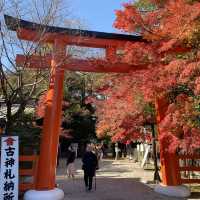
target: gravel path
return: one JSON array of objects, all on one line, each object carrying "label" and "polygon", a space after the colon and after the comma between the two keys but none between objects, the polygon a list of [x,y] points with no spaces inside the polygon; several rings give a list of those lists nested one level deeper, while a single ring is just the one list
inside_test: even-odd
[{"label": "gravel path", "polygon": [[132,162],[126,160],[120,161],[105,160],[101,163],[100,168],[97,173],[97,177],[96,181],[97,185],[97,189],[90,192],[86,192],[84,187],[83,178],[83,173],[81,169],[80,170],[81,164],[80,160],[76,160],[77,172],[75,180],[70,179],[65,176],[65,163],[62,159],[61,166],[57,169],[57,183],[59,184],[59,188],[63,189],[65,193],[65,200],[186,200],[182,198],[175,198],[164,196],[154,192],[152,188],[148,185],[144,183],[152,179],[154,173],[150,170],[146,170],[140,169],[139,165]]}]

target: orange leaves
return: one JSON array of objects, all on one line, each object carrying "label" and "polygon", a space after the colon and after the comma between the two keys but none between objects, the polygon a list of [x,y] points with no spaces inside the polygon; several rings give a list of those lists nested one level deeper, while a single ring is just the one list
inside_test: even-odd
[{"label": "orange leaves", "polygon": [[140,27],[143,23],[143,20],[140,14],[135,7],[131,4],[125,3],[127,4],[123,4],[124,8],[124,10],[117,10],[115,11],[116,17],[117,18],[114,24],[114,27],[118,29],[122,30],[126,32],[134,32],[136,28],[140,25]]},{"label": "orange leaves", "polygon": [[112,135],[114,140],[120,139],[125,140],[137,138],[138,134],[143,137],[139,130],[144,122],[150,120],[152,116],[145,115],[144,109],[144,105],[148,102],[154,103],[155,97],[161,94],[171,94],[170,98],[173,103],[169,105],[166,115],[162,121],[161,126],[162,131],[161,140],[171,146],[172,152],[179,146],[186,148],[190,143],[194,147],[200,143],[199,126],[197,118],[199,113],[195,110],[196,103],[194,99],[184,94],[195,95],[200,95],[200,66],[199,57],[200,53],[195,50],[198,44],[190,45],[189,40],[193,37],[194,33],[198,35],[197,19],[200,17],[200,2],[196,1],[189,3],[185,0],[151,0],[155,5],[152,10],[139,12],[132,4],[124,4],[124,9],[116,12],[116,19],[114,26],[119,29],[130,33],[137,32],[142,33],[144,37],[149,42],[130,42],[126,44],[122,58],[123,62],[125,62],[136,65],[146,65],[147,69],[133,72],[126,75],[116,75],[108,76],[105,80],[107,86],[109,85],[104,92],[108,99],[100,104],[98,104],[97,112],[99,116],[100,131],[107,130]]},{"label": "orange leaves", "polygon": [[198,78],[195,80],[195,95],[200,95],[200,77],[196,77]]},{"label": "orange leaves", "polygon": [[161,47],[159,49],[159,53],[165,52],[171,49],[176,45],[177,41],[177,39],[172,39],[170,40],[169,40],[161,42]]},{"label": "orange leaves", "polygon": [[166,1],[162,9],[161,15],[162,15],[160,22],[159,31],[163,37],[163,38],[176,39],[183,41],[185,39],[186,39],[193,33],[195,26],[196,19],[200,16],[200,3],[196,2],[192,4],[187,3],[185,0],[175,0],[177,1],[169,0],[171,1]]},{"label": "orange leaves", "polygon": [[45,109],[46,103],[45,105],[46,97],[46,93],[42,94],[44,95],[41,95],[37,103],[36,109],[35,113],[36,111],[36,116],[40,118],[43,118],[45,113]]},{"label": "orange leaves", "polygon": [[[175,151],[178,147],[182,149],[184,151],[191,152],[195,150],[198,146],[200,143],[200,132],[198,118],[199,114],[200,114],[196,107],[199,103],[195,99],[184,94],[181,94],[176,97],[175,102],[169,105],[168,108],[166,115],[159,125],[161,134],[160,137],[160,141],[167,147],[169,151]],[[166,140],[170,141],[168,144]]]},{"label": "orange leaves", "polygon": [[[40,96],[38,101],[37,104],[35,111],[35,113],[36,117],[41,118],[43,118],[45,114],[46,102],[46,100],[47,92],[46,92]],[[70,103],[66,101],[62,101],[62,109],[64,110],[68,108],[70,104]]]},{"label": "orange leaves", "polygon": [[115,27],[126,32],[138,32],[142,33],[147,36],[148,39],[158,40],[159,39],[173,39],[177,40],[177,39],[182,41],[187,38],[193,33],[195,28],[196,22],[200,15],[200,2],[195,2],[191,4],[188,3],[184,0],[169,0],[167,1],[153,1],[156,5],[154,10],[147,12],[142,12],[138,11],[136,7],[130,3],[131,4],[124,4],[124,10],[120,10],[116,11],[116,20],[114,24]]},{"label": "orange leaves", "polygon": [[158,57],[157,53],[156,55],[155,52],[155,47],[149,44],[148,46],[146,43],[138,42],[133,42],[135,43],[128,42],[125,47],[125,54],[123,58],[123,61],[135,65],[142,65],[147,64],[154,63]]},{"label": "orange leaves", "polygon": [[96,102],[97,108],[97,114],[99,121],[97,125],[97,133],[99,137],[107,135],[113,136],[113,140],[122,140],[124,141],[129,139],[134,140],[141,138],[142,134],[140,132],[141,127],[146,120],[146,117],[151,118],[149,115],[145,116],[143,112],[145,104],[145,102],[143,102],[143,98],[137,90],[137,84],[140,84],[140,77],[133,77],[132,74],[127,74],[126,76],[122,75],[116,75],[111,77],[111,80],[107,77],[105,80],[105,85],[107,81],[111,82],[112,87],[104,93],[108,98],[104,101]]}]

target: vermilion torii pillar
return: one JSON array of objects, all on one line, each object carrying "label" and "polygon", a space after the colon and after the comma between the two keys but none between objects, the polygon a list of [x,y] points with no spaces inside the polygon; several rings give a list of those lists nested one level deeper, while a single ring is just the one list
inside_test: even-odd
[{"label": "vermilion torii pillar", "polygon": [[[162,171],[162,184],[166,186],[175,186],[180,185],[179,179],[178,176],[179,175],[175,169],[177,169],[178,161],[176,158],[176,157],[175,153],[170,153],[164,150],[164,149],[168,148],[163,145],[165,144],[160,143],[160,149],[163,151],[160,151],[161,173]],[[163,97],[157,97],[155,104],[156,108],[157,116],[156,115],[158,134],[162,133],[161,132],[159,128],[159,124],[164,118],[166,114],[168,108],[169,102],[165,96],[161,96]]]},{"label": "vermilion torii pillar", "polygon": [[56,162],[57,154],[59,139],[59,135],[61,119],[62,102],[63,94],[64,68],[63,70],[60,65],[61,61],[65,55],[65,47],[62,42],[56,39],[54,44],[52,60],[51,61],[51,76],[49,88],[46,99],[46,106],[45,113],[43,130],[42,135],[40,153],[40,157],[38,165],[38,173],[36,179],[37,180],[36,185],[36,189],[41,190],[50,190],[55,188],[55,176]]},{"label": "vermilion torii pillar", "polygon": [[[190,191],[186,186],[182,186],[180,173],[179,168],[179,160],[175,152],[173,153],[166,151],[166,148],[168,148],[164,142],[160,142],[160,160],[161,164],[162,184],[160,185],[156,185],[155,190],[156,192],[170,196],[182,197],[186,197],[190,196]],[[166,96],[156,97],[155,108],[156,106],[156,116],[157,124],[158,134],[162,134],[159,127],[159,123],[163,120],[166,115],[167,109],[168,109],[169,101]]]}]

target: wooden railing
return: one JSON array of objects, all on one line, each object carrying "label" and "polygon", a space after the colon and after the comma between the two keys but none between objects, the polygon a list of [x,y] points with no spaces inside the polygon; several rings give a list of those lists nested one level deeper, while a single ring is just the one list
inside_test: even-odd
[{"label": "wooden railing", "polygon": [[[38,156],[34,155],[26,156],[24,155],[19,157],[20,167],[19,174],[20,178],[19,185],[19,190],[21,191],[25,191],[29,189],[34,189],[35,187],[35,179],[37,171],[37,168]],[[25,164],[26,163],[28,164]]]},{"label": "wooden railing", "polygon": [[[179,165],[177,171],[178,169],[179,175],[178,175],[181,184],[190,183],[200,183],[200,159],[200,155],[178,155],[177,157]],[[193,175],[195,174],[196,176]],[[199,178],[197,178],[198,176]]]}]

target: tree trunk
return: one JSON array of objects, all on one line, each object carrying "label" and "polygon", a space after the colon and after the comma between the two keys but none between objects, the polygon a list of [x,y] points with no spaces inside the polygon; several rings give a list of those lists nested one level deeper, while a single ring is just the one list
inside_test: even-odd
[{"label": "tree trunk", "polygon": [[12,103],[9,101],[6,102],[7,111],[6,116],[6,122],[7,120],[6,124],[5,133],[7,135],[9,135],[11,130],[12,124]]},{"label": "tree trunk", "polygon": [[152,144],[153,152],[154,166],[154,171],[155,169],[154,174],[154,181],[158,181],[161,182],[161,178],[160,178],[158,166],[157,161],[157,155],[156,146],[156,142],[155,133],[154,124],[151,124],[152,134]]},{"label": "tree trunk", "polygon": [[14,122],[17,118],[18,119],[23,120],[23,117],[24,111],[26,107],[26,101],[22,101],[20,104],[18,109],[16,113],[12,116]]},{"label": "tree trunk", "polygon": [[86,91],[85,92],[86,88],[85,80],[83,80],[82,83],[81,97],[81,106],[82,108],[85,104],[85,97],[86,93],[85,95]]},{"label": "tree trunk", "polygon": [[11,132],[13,127],[13,122],[16,122],[16,120],[23,120],[23,117],[24,111],[26,107],[26,102],[22,102],[19,107],[17,111],[13,116],[12,113],[12,106],[13,104],[9,101],[7,101],[6,104],[7,109],[6,120],[7,120],[6,125],[5,133],[8,135],[12,133]]}]

